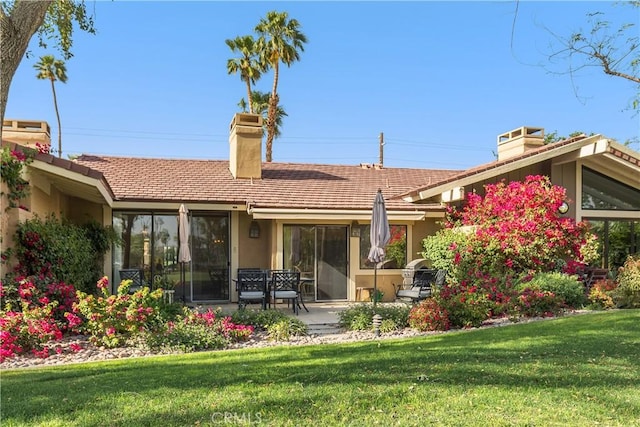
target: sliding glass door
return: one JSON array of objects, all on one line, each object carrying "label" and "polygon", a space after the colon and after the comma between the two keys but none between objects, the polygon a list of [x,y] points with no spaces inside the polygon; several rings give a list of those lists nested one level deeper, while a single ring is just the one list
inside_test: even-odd
[{"label": "sliding glass door", "polygon": [[113,227],[121,240],[121,245],[114,245],[112,253],[113,257],[113,279],[114,293],[122,278],[120,272],[134,270],[139,272],[142,279],[142,285],[152,288],[174,289],[179,285],[180,279],[178,268],[177,257],[179,247],[177,213],[169,212],[113,212]]},{"label": "sliding glass door", "polygon": [[321,226],[317,228],[316,237],[316,294],[317,300],[343,300],[347,299],[348,273],[347,270],[348,263],[347,232],[348,230],[346,226]]},{"label": "sliding glass door", "polygon": [[[190,243],[192,262],[183,266],[177,262],[179,247],[178,224],[178,212],[143,212],[123,211],[113,213],[113,227],[121,238],[122,245],[114,245],[113,252],[114,290],[121,281],[120,272],[134,270],[140,272],[144,285],[152,288],[175,289],[175,299],[181,301],[228,301],[230,284],[229,275],[229,216],[226,212],[202,213],[190,213]],[[184,268],[184,287],[182,270]]]},{"label": "sliding glass door", "polygon": [[284,225],[284,268],[299,270],[304,281],[302,290],[304,299],[322,301],[347,299],[348,273],[348,226],[324,226]]},{"label": "sliding glass door", "polygon": [[192,253],[191,274],[191,301],[229,301],[230,278],[229,273],[230,264],[229,255],[229,216],[225,213],[220,214],[210,213],[193,213],[191,219],[191,249]]}]

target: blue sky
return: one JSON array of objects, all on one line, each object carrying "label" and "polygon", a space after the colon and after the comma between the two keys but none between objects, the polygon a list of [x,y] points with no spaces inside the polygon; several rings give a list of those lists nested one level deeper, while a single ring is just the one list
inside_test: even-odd
[{"label": "blue sky", "polygon": [[[628,8],[614,6],[612,2],[520,2],[514,29],[515,2],[163,2],[87,2],[95,12],[97,35],[78,32],[74,37],[73,58],[67,62],[68,83],[56,85],[65,155],[87,153],[145,157],[228,159],[228,126],[246,90],[238,75],[227,75],[225,62],[234,56],[223,41],[240,35],[253,34],[253,28],[269,10],[285,11],[300,22],[309,40],[299,62],[281,69],[279,91],[281,103],[287,112],[280,139],[274,140],[273,161],[338,164],[377,163],[379,133],[385,133],[384,164],[388,167],[463,169],[494,160],[497,135],[522,126],[532,126],[565,135],[577,130],[589,133],[600,133],[623,142],[639,135],[639,117],[627,108],[634,93],[634,85],[622,79],[609,77],[596,68],[583,70],[573,76],[549,73],[546,53],[553,38],[547,29],[568,35],[573,29],[586,28],[586,13],[600,10],[612,21],[637,22]],[[49,121],[55,148],[58,132],[49,83],[36,79],[33,65],[43,53],[61,56],[55,50],[39,50],[35,37],[31,44],[32,56],[24,59],[13,80],[5,117]],[[259,90],[270,91],[273,75],[267,74],[256,84]],[[567,65],[557,64],[552,70],[564,71]]]}]

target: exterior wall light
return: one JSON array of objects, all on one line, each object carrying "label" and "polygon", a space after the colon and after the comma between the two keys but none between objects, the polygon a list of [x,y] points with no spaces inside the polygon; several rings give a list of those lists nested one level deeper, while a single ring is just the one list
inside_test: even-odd
[{"label": "exterior wall light", "polygon": [[558,212],[561,214],[566,214],[569,210],[569,206],[567,202],[565,201],[564,200],[558,208]]},{"label": "exterior wall light", "polygon": [[253,220],[251,223],[249,230],[249,237],[252,238],[259,238],[260,236],[260,229],[259,225],[257,221]]},{"label": "exterior wall light", "polygon": [[357,221],[354,220],[351,225],[351,237],[360,237],[360,234],[361,230]]}]

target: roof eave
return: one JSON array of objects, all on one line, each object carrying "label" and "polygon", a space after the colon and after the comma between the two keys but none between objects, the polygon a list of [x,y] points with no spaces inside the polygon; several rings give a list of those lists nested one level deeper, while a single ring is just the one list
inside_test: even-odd
[{"label": "roof eave", "polygon": [[494,167],[479,171],[479,172],[437,185],[420,189],[399,196],[406,202],[413,203],[434,197],[458,187],[463,187],[484,180],[490,179],[516,169],[536,163],[538,163],[579,150],[579,156],[584,157],[596,154],[601,154],[607,152],[612,141],[599,134],[584,138],[565,145],[559,146],[555,149],[548,150],[528,156],[522,156],[517,158],[512,161],[507,160],[498,164]]},{"label": "roof eave", "polygon": [[[319,209],[300,209],[278,208],[266,208],[250,207],[247,212],[255,219],[301,220],[333,220],[366,221],[371,220],[371,210]],[[387,216],[390,221],[419,221],[423,220],[428,216],[434,215],[423,211],[415,211],[387,210]],[[442,216],[441,211],[438,216]]]}]

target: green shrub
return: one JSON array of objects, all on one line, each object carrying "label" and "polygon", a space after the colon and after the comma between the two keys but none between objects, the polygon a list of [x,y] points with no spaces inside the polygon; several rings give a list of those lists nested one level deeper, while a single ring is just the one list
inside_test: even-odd
[{"label": "green shrub", "polygon": [[88,223],[86,227],[74,225],[66,220],[61,220],[50,214],[43,220],[36,216],[32,219],[20,224],[16,232],[16,252],[19,274],[26,276],[46,276],[50,282],[62,282],[74,285],[76,289],[88,293],[92,293],[96,290],[95,285],[102,273],[102,258],[108,249],[113,234],[108,229],[96,223]]},{"label": "green shrub", "polygon": [[381,323],[379,328],[380,332],[384,333],[388,333],[399,330],[400,329],[398,325],[391,319],[383,319]]},{"label": "green shrub", "polygon": [[556,295],[552,292],[538,289],[533,289],[529,287],[522,289],[517,297],[513,299],[509,312],[513,318],[524,317],[549,317],[559,313],[564,307],[562,297]]},{"label": "green shrub", "polygon": [[470,235],[458,228],[443,228],[434,235],[426,237],[422,242],[423,250],[422,257],[431,261],[432,268],[446,270],[453,278],[456,274],[457,266],[455,262],[455,251],[451,251],[452,247],[465,247]]},{"label": "green shrub", "polygon": [[279,310],[271,309],[264,310],[254,309],[248,309],[244,308],[244,309],[237,310],[230,314],[231,320],[237,324],[250,325],[259,330],[267,330],[269,326],[288,318],[288,316]]},{"label": "green shrub", "polygon": [[103,273],[103,259],[108,250],[110,250],[113,244],[122,244],[121,239],[119,236],[111,226],[104,226],[93,219],[79,226],[89,241],[93,250],[92,251],[94,262],[94,279],[91,283],[97,282]]},{"label": "green shrub", "polygon": [[13,151],[8,145],[0,148],[0,168],[2,171],[0,178],[2,182],[6,183],[8,192],[0,194],[7,197],[7,206],[3,207],[5,212],[12,208],[17,208],[21,199],[25,198],[29,193],[29,183],[23,176],[23,172],[24,166],[29,164],[33,161],[36,151],[30,148],[22,147]]},{"label": "green shrub", "polygon": [[308,329],[306,324],[298,319],[296,319],[289,317],[280,320],[267,326],[267,331],[269,335],[270,339],[277,341],[286,341],[290,340],[291,336],[295,336],[306,335]]},{"label": "green shrub", "polygon": [[188,352],[204,350],[222,349],[227,347],[230,343],[248,339],[254,331],[253,327],[234,323],[229,316],[225,316],[220,310],[215,311],[210,309],[202,313],[183,306],[182,314],[176,317],[175,321],[168,321],[155,331],[147,329],[143,335],[144,345],[150,348],[168,351],[179,351]]},{"label": "green shrub", "polygon": [[340,326],[348,330],[371,330],[373,315],[377,313],[382,317],[383,321],[388,319],[395,325],[395,329],[400,329],[405,328],[408,324],[408,319],[410,307],[405,304],[383,303],[377,303],[375,311],[373,305],[368,303],[362,303],[353,305],[338,314]]},{"label": "green shrub", "polygon": [[143,340],[145,346],[153,350],[170,351],[191,352],[205,350],[224,349],[228,343],[225,337],[205,325],[181,322],[172,322],[162,329],[158,331],[144,333]]},{"label": "green shrub", "polygon": [[631,256],[630,254],[627,258],[623,266],[619,268],[617,279],[618,286],[613,295],[614,301],[619,308],[640,308],[640,256]]},{"label": "green shrub", "polygon": [[475,286],[469,288],[461,287],[457,289],[446,286],[440,291],[435,293],[435,297],[439,304],[448,314],[449,323],[451,328],[460,328],[479,327],[486,320],[490,317],[494,305],[487,295],[481,291]]},{"label": "green shrub", "polygon": [[113,347],[123,346],[129,338],[142,332],[150,325],[157,324],[153,321],[158,312],[158,307],[162,298],[162,290],[150,291],[147,286],[129,295],[129,289],[132,280],[124,280],[118,287],[117,294],[110,295],[108,289],[108,279],[105,277],[98,282],[97,286],[101,293],[97,296],[78,291],[77,295],[78,301],[74,308],[86,319],[80,326],[80,331],[90,334],[90,341],[98,346]]},{"label": "green shrub", "polygon": [[181,303],[175,302],[167,303],[164,298],[158,301],[157,312],[157,319],[162,323],[169,321],[174,321],[183,311],[183,307]]},{"label": "green shrub", "polygon": [[376,303],[381,302],[384,296],[384,292],[380,291],[381,290],[377,290],[370,296],[370,300],[373,302],[374,300]]},{"label": "green shrub", "polygon": [[370,316],[365,313],[357,313],[352,319],[349,325],[347,325],[347,329],[354,331],[360,331],[371,330],[373,326],[372,319],[373,314]]},{"label": "green shrub", "polygon": [[617,287],[617,283],[609,278],[605,280],[599,280],[591,286],[588,297],[590,303],[588,308],[596,310],[610,309],[616,307],[612,297],[614,292]]},{"label": "green shrub", "polygon": [[580,308],[585,305],[587,299],[585,295],[585,288],[583,283],[578,280],[575,276],[557,272],[546,272],[536,274],[530,282],[518,285],[518,289],[528,288],[543,291],[553,292],[567,307],[574,308]]},{"label": "green shrub", "polygon": [[412,308],[409,315],[409,326],[420,331],[441,331],[448,330],[450,326],[449,318],[447,310],[442,307],[435,298],[428,298]]}]

